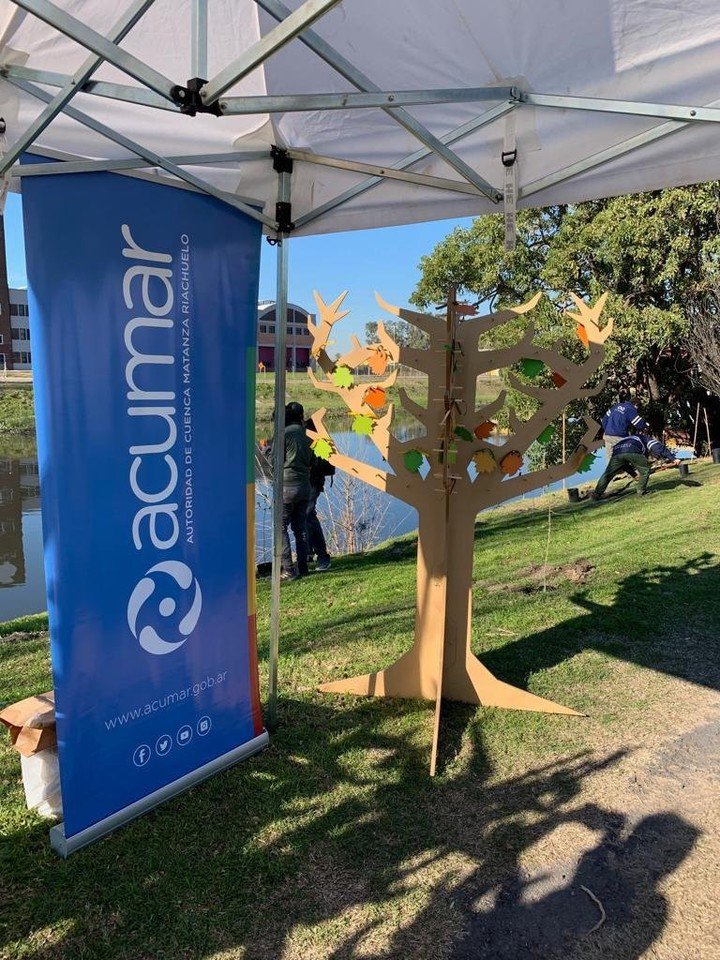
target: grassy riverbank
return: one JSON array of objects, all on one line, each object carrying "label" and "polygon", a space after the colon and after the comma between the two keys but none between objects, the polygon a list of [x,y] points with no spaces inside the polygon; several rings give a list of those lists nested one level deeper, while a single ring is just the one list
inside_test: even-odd
[{"label": "grassy riverbank", "polygon": [[[500,678],[576,708],[584,717],[543,716],[448,704],[444,712],[440,776],[427,777],[433,715],[432,704],[323,696],[313,691],[321,679],[350,675],[389,663],[409,646],[413,628],[415,555],[412,537],[334,563],[330,573],[283,586],[279,727],[266,751],[183,795],[64,863],[48,851],[47,824],[25,810],[17,756],[0,737],[0,877],[0,954],[3,958],[125,960],[143,957],[286,960],[351,957],[482,958],[493,943],[498,957],[660,958],[708,956],[716,949],[717,847],[707,820],[717,805],[711,798],[704,807],[702,737],[673,753],[669,746],[710,713],[720,683],[718,582],[720,467],[692,467],[693,487],[680,483],[675,470],[653,476],[649,498],[622,497],[599,506],[572,505],[558,495],[486,514],[476,526],[473,649]],[[1,698],[9,702],[50,687],[48,643],[41,617],[0,630]],[[259,587],[261,678],[267,677],[268,584]],[[585,888],[603,902],[606,921],[590,934],[599,914]],[[695,779],[678,767],[691,754]]]},{"label": "grassy riverbank", "polygon": [[0,440],[2,440],[4,449],[9,439],[25,436],[32,436],[34,432],[34,421],[33,392],[30,386],[19,387],[15,385],[11,387],[4,385],[0,388]]},{"label": "grassy riverbank", "polygon": [[[0,386],[0,442],[4,454],[10,457],[14,439],[25,436],[32,437],[34,432],[33,392],[31,386],[14,386]],[[347,408],[340,397],[335,394],[322,392],[315,389],[306,373],[288,373],[287,377],[286,396],[288,401],[295,400],[303,405],[308,415],[321,406],[325,406],[328,412],[328,420],[333,420],[338,428],[351,428]],[[274,405],[274,373],[265,373],[257,375],[256,394],[256,416],[258,437],[270,437]],[[398,420],[411,418],[399,408],[399,388],[404,387],[412,399],[424,405],[427,401],[427,386],[424,378],[415,377],[402,380],[388,391],[389,401],[398,405]],[[478,405],[494,398],[498,393],[497,379],[485,378],[479,382]],[[369,378],[368,382],[376,382],[377,378]]]},{"label": "grassy riverbank", "polygon": [[[286,396],[288,401],[293,400],[300,402],[308,414],[324,405],[327,409],[329,419],[339,420],[343,418],[349,429],[350,422],[347,408],[340,397],[335,394],[318,391],[311,382],[306,373],[289,373],[287,377]],[[272,420],[274,404],[274,373],[258,374],[256,393],[256,417],[259,429],[267,429]],[[400,405],[399,388],[404,387],[411,399],[423,405],[427,403],[427,380],[421,377],[411,377],[398,380],[397,384],[388,390],[388,399],[397,405],[397,417],[410,419],[410,414],[405,414]],[[488,402],[496,397],[499,391],[499,382],[497,378],[484,377],[479,380],[478,388],[477,405]],[[367,378],[368,383],[377,382],[377,378]]]}]

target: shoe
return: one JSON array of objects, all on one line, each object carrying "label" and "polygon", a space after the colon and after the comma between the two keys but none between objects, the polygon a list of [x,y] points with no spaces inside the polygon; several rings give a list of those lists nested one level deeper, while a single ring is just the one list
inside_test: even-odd
[{"label": "shoe", "polygon": [[317,560],[315,568],[317,572],[324,572],[329,570],[331,566],[331,561],[329,557]]},{"label": "shoe", "polygon": [[300,576],[298,572],[294,570],[283,570],[280,577],[281,581],[293,581],[298,580]]}]

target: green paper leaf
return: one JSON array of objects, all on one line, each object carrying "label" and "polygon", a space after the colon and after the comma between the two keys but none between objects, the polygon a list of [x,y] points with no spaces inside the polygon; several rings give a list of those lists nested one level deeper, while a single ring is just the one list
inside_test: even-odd
[{"label": "green paper leaf", "polygon": [[423,456],[421,452],[417,450],[409,450],[403,456],[403,461],[406,469],[411,472],[418,473],[423,463]]},{"label": "green paper leaf", "polygon": [[455,463],[457,459],[458,451],[457,447],[453,444],[450,444],[448,448],[447,455],[447,461],[450,466]]},{"label": "green paper leaf", "polygon": [[541,444],[547,444],[551,440],[554,435],[556,431],[555,427],[551,425],[547,426],[538,437],[537,442]]},{"label": "green paper leaf", "polygon": [[592,467],[595,460],[595,454],[589,453],[583,458],[577,472],[583,473],[588,472]]},{"label": "green paper leaf", "polygon": [[335,451],[331,441],[321,437],[314,440],[311,444],[311,449],[319,459],[329,460]]},{"label": "green paper leaf", "polygon": [[343,365],[336,367],[332,374],[332,378],[335,385],[342,388],[348,388],[353,386],[354,380],[353,375],[349,367]]},{"label": "green paper leaf", "polygon": [[542,361],[532,358],[525,358],[521,360],[521,370],[524,376],[533,379],[539,375],[545,367]]},{"label": "green paper leaf", "polygon": [[369,416],[362,414],[354,416],[352,427],[353,432],[360,435],[371,435],[375,425],[375,420]]},{"label": "green paper leaf", "polygon": [[472,433],[464,426],[457,426],[454,431],[455,436],[465,441],[472,441],[473,437]]}]

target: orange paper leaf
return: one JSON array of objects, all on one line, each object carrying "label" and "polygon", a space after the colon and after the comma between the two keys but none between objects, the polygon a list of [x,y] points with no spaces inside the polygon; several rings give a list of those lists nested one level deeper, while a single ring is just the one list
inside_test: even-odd
[{"label": "orange paper leaf", "polygon": [[368,365],[373,374],[379,376],[383,374],[387,367],[388,355],[385,350],[381,348],[373,349],[368,359]]},{"label": "orange paper leaf", "polygon": [[496,425],[491,421],[485,421],[477,426],[474,431],[475,436],[480,440],[487,439],[492,433]]},{"label": "orange paper leaf", "polygon": [[385,406],[387,398],[386,396],[386,392],[383,388],[375,386],[371,386],[364,392],[363,400],[367,405],[376,410],[378,410]]},{"label": "orange paper leaf", "polygon": [[551,379],[556,387],[560,388],[568,382],[560,373],[554,372],[551,375]]},{"label": "orange paper leaf", "polygon": [[586,328],[582,323],[578,323],[576,329],[576,334],[581,342],[587,347],[589,347],[589,340]]},{"label": "orange paper leaf", "polygon": [[511,451],[501,460],[500,465],[502,471],[505,475],[510,476],[518,472],[518,470],[523,466],[523,459],[521,454],[516,451]]}]

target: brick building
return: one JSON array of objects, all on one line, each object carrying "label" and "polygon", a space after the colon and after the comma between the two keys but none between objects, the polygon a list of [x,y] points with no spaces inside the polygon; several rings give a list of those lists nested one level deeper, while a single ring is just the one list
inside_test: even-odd
[{"label": "brick building", "polygon": [[9,288],[9,307],[11,331],[12,359],[12,370],[32,370],[32,360],[30,342],[30,335],[28,301],[28,293],[26,289]]},{"label": "brick building", "polygon": [[[286,369],[290,371],[304,371],[310,364],[310,355],[312,340],[307,325],[308,319],[313,320],[315,316],[296,304],[288,303],[287,315],[286,350]],[[258,305],[258,363],[262,363],[265,369],[271,371],[275,370],[275,358],[274,341],[276,330],[276,318],[275,301],[261,301]]]},{"label": "brick building", "polygon": [[[7,287],[6,277],[0,272],[0,369],[32,370],[32,358],[27,290]],[[309,366],[312,341],[307,325],[308,319],[314,320],[314,316],[298,305],[289,303],[287,313],[286,352],[286,369],[290,371],[303,371]],[[261,301],[258,305],[258,363],[262,363],[267,371],[275,370],[274,343],[276,328],[275,301]],[[1,264],[4,270],[4,257]]]}]

